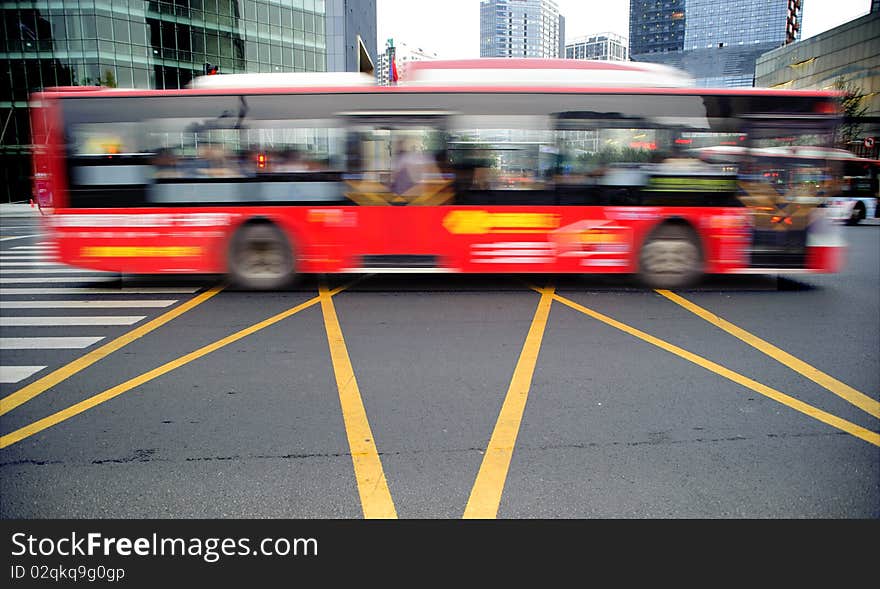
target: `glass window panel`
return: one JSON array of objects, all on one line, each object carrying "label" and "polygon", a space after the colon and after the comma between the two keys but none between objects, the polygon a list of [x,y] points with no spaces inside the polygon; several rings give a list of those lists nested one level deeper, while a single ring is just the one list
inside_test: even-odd
[{"label": "glass window panel", "polygon": [[149,71],[145,69],[137,68],[133,68],[133,87],[138,88],[149,88],[151,87]]},{"label": "glass window panel", "polygon": [[205,37],[203,29],[193,29],[191,32],[191,49],[194,54],[205,54]]},{"label": "glass window panel", "polygon": [[129,23],[127,20],[117,19],[113,19],[114,36],[117,43],[129,43],[131,39],[129,32]]},{"label": "glass window panel", "polygon": [[146,45],[146,27],[144,23],[140,22],[132,22],[130,25],[131,39],[131,43],[142,46]]},{"label": "glass window panel", "polygon": [[109,40],[113,40],[113,28],[112,19],[105,16],[97,16],[96,19],[97,35],[99,39]]},{"label": "glass window panel", "polygon": [[83,32],[83,38],[92,39],[97,38],[96,20],[94,15],[83,15],[81,19],[82,28]]},{"label": "glass window panel", "polygon": [[219,40],[216,35],[206,31],[206,54],[210,56],[219,56]]}]

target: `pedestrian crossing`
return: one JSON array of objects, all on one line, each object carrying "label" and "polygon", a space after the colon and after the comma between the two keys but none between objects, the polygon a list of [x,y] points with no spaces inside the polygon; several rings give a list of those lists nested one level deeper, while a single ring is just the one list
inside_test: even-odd
[{"label": "pedestrian crossing", "polygon": [[6,366],[0,365],[0,384],[13,384],[25,379],[47,367],[46,365],[36,366]]},{"label": "pedestrian crossing", "polygon": [[119,286],[119,274],[66,267],[54,262],[54,251],[51,244],[38,241],[30,244],[4,243],[0,253],[0,371],[0,385],[20,385],[29,379],[38,378],[71,361],[98,343],[125,333],[128,327],[136,326],[179,302],[180,297],[196,293],[200,287],[152,286],[138,286],[143,283],[137,280],[133,286]]}]

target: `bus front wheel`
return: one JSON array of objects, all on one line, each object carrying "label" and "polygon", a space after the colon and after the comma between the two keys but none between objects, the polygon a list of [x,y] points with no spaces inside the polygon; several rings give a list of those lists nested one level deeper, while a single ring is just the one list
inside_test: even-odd
[{"label": "bus front wheel", "polygon": [[291,281],[294,271],[294,256],[291,246],[282,231],[271,223],[248,223],[237,231],[233,238],[229,253],[229,277],[233,284],[248,290],[271,290],[283,287]]},{"label": "bus front wheel", "polygon": [[664,224],[659,227],[647,238],[640,251],[639,258],[639,277],[642,283],[651,288],[673,289],[694,285],[702,275],[702,258],[697,236],[692,229],[684,225]]}]

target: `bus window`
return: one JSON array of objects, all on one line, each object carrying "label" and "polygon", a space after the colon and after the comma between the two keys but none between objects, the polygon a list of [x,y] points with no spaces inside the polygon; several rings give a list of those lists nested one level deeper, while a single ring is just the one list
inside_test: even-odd
[{"label": "bus window", "polygon": [[399,120],[372,120],[368,118],[353,120],[349,128],[348,167],[348,196],[353,202],[363,205],[434,205],[451,204],[453,195],[452,178],[446,170],[445,139],[440,120],[432,121],[413,121],[401,116]]},{"label": "bus window", "polygon": [[694,145],[714,145],[729,137],[727,132],[710,130],[723,127],[723,120],[692,116],[640,118],[623,116],[618,113],[569,112],[558,115],[556,132],[560,155],[556,181],[558,202],[562,204],[672,206],[729,206],[736,201],[736,167],[713,164],[701,159]]},{"label": "bus window", "polygon": [[449,137],[449,163],[455,174],[458,197],[463,204],[519,205],[524,204],[555,204],[554,173],[558,166],[558,151],[548,117],[540,116],[459,116],[452,119]]}]

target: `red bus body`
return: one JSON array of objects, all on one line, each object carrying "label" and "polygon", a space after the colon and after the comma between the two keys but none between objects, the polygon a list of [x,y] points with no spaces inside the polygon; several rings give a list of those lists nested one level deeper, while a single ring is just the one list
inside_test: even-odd
[{"label": "red bus body", "polygon": [[[445,204],[434,206],[365,206],[349,203],[249,206],[246,201],[228,204],[117,207],[70,206],[68,157],[62,101],[109,97],[172,97],[229,95],[229,89],[194,89],[171,91],[60,89],[32,97],[34,187],[37,201],[48,214],[44,216],[47,233],[55,243],[58,261],[78,267],[134,274],[177,273],[226,273],[232,236],[245,222],[268,222],[281,229],[294,248],[297,273],[350,273],[385,271],[504,273],[638,273],[641,247],[659,224],[671,222],[691,227],[699,237],[704,274],[763,272],[837,272],[842,266],[845,249],[837,233],[828,228],[808,234],[803,264],[789,268],[755,267],[750,260],[754,214],[753,208],[721,206],[645,206],[524,204]],[[246,89],[249,95],[302,94],[350,95],[353,111],[362,92],[375,96],[425,95],[433,92],[502,94],[513,92],[560,94],[584,92],[583,88],[559,87],[493,87],[300,88]],[[693,89],[639,89],[640,95],[691,95]],[[762,91],[753,90],[702,90],[702,94],[758,96]],[[633,93],[633,88],[600,88],[602,94]],[[826,109],[835,95],[816,92],[816,97]]]}]

